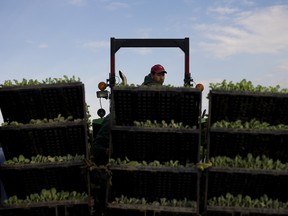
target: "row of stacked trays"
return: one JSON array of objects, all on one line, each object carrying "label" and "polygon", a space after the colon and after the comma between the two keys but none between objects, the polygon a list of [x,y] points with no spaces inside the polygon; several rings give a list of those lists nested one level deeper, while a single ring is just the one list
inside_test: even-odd
[{"label": "row of stacked trays", "polygon": [[288,180],[288,159],[287,155],[288,127],[288,90],[277,87],[264,87],[259,85],[255,87],[249,82],[243,80],[238,83],[228,83],[224,81],[217,85],[213,86],[209,93],[209,115],[208,130],[207,159],[213,166],[205,170],[206,181],[205,190],[205,211],[207,215],[282,215],[288,215],[288,190],[285,185]]},{"label": "row of stacked trays", "polygon": [[111,153],[109,161],[109,168],[112,177],[108,183],[107,198],[107,215],[197,215],[199,211],[200,193],[200,173],[196,166],[200,158],[201,128],[199,122],[201,114],[201,106],[202,92],[192,88],[160,86],[150,87],[131,87],[116,86],[112,89],[111,112],[111,138],[110,145]]},{"label": "row of stacked trays", "polygon": [[5,197],[1,199],[0,215],[89,215],[91,208],[90,187],[88,183],[89,176],[85,169],[84,159],[88,157],[88,138],[84,85],[81,81],[65,78],[67,79],[54,79],[47,83],[32,81],[13,84],[8,82],[0,88],[0,106],[4,122],[0,128],[0,143],[6,160],[0,164],[0,177],[5,193]]}]

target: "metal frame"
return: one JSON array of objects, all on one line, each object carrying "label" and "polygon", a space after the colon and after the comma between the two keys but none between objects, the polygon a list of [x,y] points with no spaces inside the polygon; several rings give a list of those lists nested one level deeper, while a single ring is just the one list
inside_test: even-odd
[{"label": "metal frame", "polygon": [[115,84],[115,55],[118,50],[123,47],[130,47],[128,48],[135,47],[174,47],[179,48],[184,52],[185,56],[184,61],[185,59],[184,78],[184,86],[191,86],[192,84],[193,79],[191,79],[191,75],[189,71],[189,38],[179,39],[117,39],[111,36],[110,41],[110,54],[111,52],[110,59],[110,68],[111,68],[109,76],[110,87],[113,88]]}]

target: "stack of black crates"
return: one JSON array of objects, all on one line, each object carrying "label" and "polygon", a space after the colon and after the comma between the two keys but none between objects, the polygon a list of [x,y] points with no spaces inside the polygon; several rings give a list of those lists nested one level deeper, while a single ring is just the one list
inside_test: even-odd
[{"label": "stack of black crates", "polygon": [[[209,123],[207,159],[218,156],[226,156],[233,159],[237,154],[245,158],[249,152],[255,157],[265,155],[275,161],[279,160],[283,163],[288,163],[288,156],[287,152],[288,148],[288,134],[287,130],[273,130],[218,128],[210,128],[215,122],[223,120],[230,122],[240,120],[243,122],[250,122],[250,120],[255,119],[261,122],[266,122],[271,125],[288,124],[288,95],[280,93],[267,93],[247,92],[233,91],[211,90],[209,93]],[[212,167],[206,171],[205,206],[206,215],[288,215],[288,210],[283,209],[222,207],[208,206],[207,201],[214,197],[224,196],[229,193],[235,196],[239,194],[245,196],[249,196],[253,199],[258,199],[265,194],[272,199],[287,202],[288,198],[288,190],[287,185],[288,179],[288,175],[287,171],[273,170],[257,170],[241,168],[230,168]]]},{"label": "stack of black crates", "polygon": [[[132,166],[119,165],[109,167],[112,173],[112,178],[107,191],[107,215],[160,215],[197,215],[199,212],[200,193],[199,195],[200,173],[196,167],[185,167],[186,164],[192,163],[196,164],[200,158],[201,128],[199,121],[201,114],[201,106],[202,92],[193,88],[156,86],[152,87],[141,86],[139,87],[125,87],[117,86],[112,89],[111,112],[112,118],[111,137],[110,146],[112,150],[111,158],[123,160],[128,159],[131,161],[144,162],[150,163],[157,160],[160,164],[170,161],[178,161],[184,167],[169,167],[161,166],[157,167],[147,166]],[[134,198],[139,200],[144,199],[149,203],[162,200],[193,200],[196,204],[195,208],[148,205],[130,203],[115,203],[114,201],[122,196],[128,198]],[[163,121],[170,123],[172,119],[175,123],[181,123],[190,127],[188,128],[170,128],[140,127],[134,125],[134,121],[141,122],[148,121],[160,123]]]},{"label": "stack of black crates", "polygon": [[[13,122],[23,123],[23,125],[13,126],[0,126],[0,140],[6,160],[10,160],[21,155],[29,159],[33,156],[39,155],[55,157],[55,156],[80,155],[84,155],[85,158],[89,156],[88,151],[88,140],[84,86],[82,82],[71,82],[73,83],[53,84],[42,84],[30,86],[10,87],[4,87],[0,89],[0,106],[4,122]],[[62,191],[83,193],[87,193],[89,199],[81,200],[52,201],[14,205],[7,205],[1,202],[0,211],[0,215],[53,215],[57,216],[66,215],[89,215],[90,211],[90,198],[89,173],[85,172],[84,165],[84,159],[77,161],[67,162],[12,165],[1,164],[0,169],[0,177],[2,182],[8,199],[12,196],[16,195],[18,199],[24,199],[31,194],[35,193],[40,194],[42,189],[48,189],[55,188],[58,192]],[[59,117],[59,115],[66,119],[71,116],[78,121],[68,121],[53,123],[33,124],[29,124],[31,119],[53,119]]]}]

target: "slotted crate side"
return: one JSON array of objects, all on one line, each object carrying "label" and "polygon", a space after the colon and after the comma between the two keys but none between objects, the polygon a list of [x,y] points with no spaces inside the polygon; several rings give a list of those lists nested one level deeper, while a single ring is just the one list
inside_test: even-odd
[{"label": "slotted crate side", "polygon": [[63,190],[71,192],[74,190],[81,193],[87,191],[87,180],[84,172],[80,165],[75,166],[64,167],[53,167],[42,169],[36,168],[26,169],[2,169],[0,176],[2,182],[6,193],[8,198],[16,194],[18,198],[25,199],[27,195],[34,193],[40,193],[42,189],[50,189],[54,187],[59,191]]},{"label": "slotted crate side", "polygon": [[244,172],[237,172],[233,171],[227,169],[227,171],[207,171],[206,176],[206,180],[205,199],[204,208],[208,215],[218,215],[224,212],[232,214],[233,213],[241,214],[243,213],[251,215],[287,215],[287,210],[282,208],[280,209],[266,208],[268,209],[248,207],[244,208],[239,207],[217,206],[208,206],[208,200],[214,197],[224,196],[228,193],[232,194],[234,197],[241,193],[242,197],[249,196],[253,199],[258,199],[263,196],[267,195],[269,199],[276,200],[283,202],[287,202],[287,194],[288,190],[286,189],[285,184],[287,185],[288,175],[268,174],[264,172],[260,171],[247,170]]},{"label": "slotted crate side", "polygon": [[207,205],[207,201],[215,196],[215,197],[224,196],[229,193],[235,196],[242,194],[243,196],[247,195],[254,199],[259,198],[265,194],[270,198],[284,202],[287,202],[287,196],[288,190],[285,186],[287,183],[288,175],[275,175],[263,173],[252,170],[252,168],[250,172],[237,173],[227,169],[227,172],[207,171],[206,179],[206,183],[205,194],[206,200],[205,204]]},{"label": "slotted crate side", "polygon": [[[280,188],[284,188],[288,178],[285,172],[275,173],[262,170],[245,169],[229,168],[221,168],[222,171],[215,171],[213,168],[206,170],[206,181],[204,209],[208,215],[232,215],[236,214],[259,215],[285,215],[285,212],[280,212],[268,210],[263,212],[253,209],[236,208],[232,209],[228,209],[228,207],[219,207],[219,208],[208,206],[207,200],[214,197],[224,196],[228,193],[235,195],[242,194],[242,196],[248,195],[253,199],[259,198],[265,194],[270,198],[287,202],[287,190]],[[243,122],[255,119],[261,122],[267,122],[271,125],[284,124],[288,124],[287,110],[288,98],[288,94],[276,93],[264,93],[231,91],[215,91],[209,92],[209,126],[218,121],[224,120],[230,122],[240,120]],[[250,130],[236,129],[210,128],[208,135],[207,158],[218,156],[225,156],[233,158],[237,155],[246,157],[248,153],[252,153],[254,157],[264,155],[275,160],[279,159],[282,162],[286,162],[288,158],[285,154],[287,150],[287,131]]]},{"label": "slotted crate side", "polygon": [[90,207],[87,205],[73,205],[69,204],[71,205],[67,205],[61,206],[63,205],[56,206],[36,207],[18,208],[14,208],[12,207],[8,209],[1,209],[0,207],[0,215],[3,216],[18,216],[22,215],[37,216],[67,216],[65,215],[74,216],[80,216],[78,215],[86,216],[91,215],[90,211]]},{"label": "slotted crate side", "polygon": [[254,118],[262,122],[267,122],[272,125],[283,124],[288,124],[288,94],[278,93],[264,93],[250,92],[230,91],[226,91],[210,90],[209,95],[209,111],[210,125],[218,121],[224,120],[227,121],[237,121],[235,120],[249,121]]},{"label": "slotted crate side", "polygon": [[181,164],[192,163],[198,163],[200,156],[200,134],[199,130],[175,129],[171,129],[167,130],[158,128],[150,129],[140,128],[136,129],[135,127],[118,127],[117,131],[115,127],[112,127],[111,134],[111,141],[113,150],[111,157],[116,159],[119,158],[123,160],[127,157],[129,160],[144,161],[149,162],[157,160],[161,162],[166,162],[171,160],[175,161],[178,160]]},{"label": "slotted crate side", "polygon": [[144,121],[149,120],[153,121],[155,120],[160,123],[164,120],[165,122],[169,123],[173,120],[178,123],[182,122],[184,125],[188,125],[192,127],[199,127],[199,117],[201,114],[201,100],[202,92],[198,90],[189,88],[156,87],[134,87],[120,88],[114,87],[112,91],[112,106],[115,124],[120,125],[133,126],[133,121]]},{"label": "slotted crate side", "polygon": [[83,119],[85,116],[85,99],[84,84],[80,82],[74,82],[76,83],[58,84],[44,84],[32,86],[14,87],[10,87],[0,88],[0,107],[4,121],[4,122],[15,121],[26,124],[32,119],[54,119],[60,114],[64,117],[72,116],[76,119]]},{"label": "slotted crate side", "polygon": [[259,216],[272,216],[270,215],[279,216],[281,215],[285,216],[288,214],[288,210],[284,208],[275,208],[267,207],[269,208],[261,207],[254,208],[244,207],[235,207],[213,206],[209,206],[205,212],[205,215],[210,216],[210,215],[213,216],[232,215],[230,216],[239,215]]},{"label": "slotted crate side", "polygon": [[108,208],[107,211],[107,215],[112,216],[120,216],[118,215],[125,216],[184,216],[199,215],[199,214],[194,212],[192,213],[184,213],[176,212],[178,213],[172,212],[152,211],[146,210],[148,211],[144,211],[141,209],[118,209]]},{"label": "slotted crate side", "polygon": [[107,211],[107,215],[112,216],[121,216],[119,215],[124,216],[148,216],[147,212],[145,211],[140,211],[136,209],[133,210],[129,209],[118,209],[108,208]]},{"label": "slotted crate side", "polygon": [[175,216],[175,214],[178,216],[187,216],[196,215],[200,215],[196,212],[192,213],[182,213],[168,212],[157,212],[157,211],[152,215],[155,216],[153,215],[158,216]]},{"label": "slotted crate side", "polygon": [[53,216],[58,214],[56,214],[56,210],[55,208],[45,207],[40,207],[38,208],[27,208],[23,209],[19,208],[1,209],[0,207],[0,215],[3,216],[18,216],[22,215],[37,216],[43,215],[44,216]]},{"label": "slotted crate side", "polygon": [[199,181],[200,177],[198,172],[160,172],[138,171],[137,172],[113,170],[112,173],[113,176],[112,181],[112,185],[110,191],[110,195],[108,198],[108,202],[114,201],[116,197],[120,197],[123,195],[129,198],[135,197],[139,199],[144,198],[150,202],[154,201],[158,201],[162,198],[166,198],[168,200],[176,199],[179,200],[183,200],[186,198],[193,201],[198,202],[199,196]]},{"label": "slotted crate side", "polygon": [[208,158],[219,156],[226,156],[231,158],[235,158],[235,156],[239,155],[242,157],[246,157],[249,152],[255,157],[264,155],[274,160],[279,160],[283,163],[288,163],[288,157],[287,153],[288,149],[288,131],[254,130],[249,131],[241,129],[214,129],[210,131],[209,136],[208,154]]},{"label": "slotted crate side", "polygon": [[[215,212],[211,211],[205,211],[205,216],[235,216],[235,213],[233,212],[228,213],[230,212],[219,212],[215,211],[217,212],[213,211]],[[250,214],[248,215],[250,216]]]},{"label": "slotted crate side", "polygon": [[34,125],[12,126],[4,126],[0,127],[0,141],[6,160],[12,159],[13,157],[17,157],[21,154],[28,158],[35,156],[38,154],[46,156],[63,156],[68,154],[75,155],[86,155],[86,151],[87,127],[85,121],[81,121],[77,122],[68,122],[62,123]]}]

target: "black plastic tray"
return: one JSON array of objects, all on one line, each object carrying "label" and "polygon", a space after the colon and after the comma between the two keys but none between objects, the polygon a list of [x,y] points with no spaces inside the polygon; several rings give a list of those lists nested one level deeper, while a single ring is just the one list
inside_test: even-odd
[{"label": "black plastic tray", "polygon": [[113,126],[111,129],[113,148],[113,152],[112,157],[115,158],[125,159],[127,156],[129,160],[144,161],[148,162],[156,160],[162,162],[166,162],[171,160],[175,161],[176,160],[183,164],[190,163],[196,163],[199,161],[200,149],[200,129],[181,129],[149,128],[138,127],[120,126]]},{"label": "black plastic tray", "polygon": [[4,122],[15,121],[28,124],[31,119],[54,119],[60,114],[64,117],[72,116],[76,119],[79,118],[83,119],[85,115],[85,99],[84,84],[80,82],[74,82],[76,83],[58,84],[45,84],[29,86],[0,88],[0,107],[4,121]]},{"label": "black plastic tray", "polygon": [[199,202],[199,196],[200,172],[168,172],[170,171],[162,172],[140,171],[132,171],[127,169],[126,171],[120,170],[112,170],[112,180],[111,193],[108,201],[111,202],[117,197],[121,197],[121,195],[128,196],[126,197],[145,198],[149,202],[157,200],[161,198],[182,200],[185,198],[192,201]]},{"label": "black plastic tray", "polygon": [[219,169],[208,169],[206,175],[206,186],[205,191],[206,201],[213,197],[218,197],[222,195],[224,196],[228,193],[235,195],[242,194],[242,196],[248,195],[253,199],[259,198],[265,194],[272,199],[277,199],[283,202],[287,202],[287,196],[288,190],[286,186],[288,179],[288,175],[281,175],[281,173],[273,172],[267,172],[263,170],[243,169],[235,169],[235,171],[231,170],[231,168],[223,168]]},{"label": "black plastic tray", "polygon": [[286,209],[276,209],[262,208],[258,208],[232,207],[227,207],[207,206],[207,215],[215,215],[217,214],[211,214],[211,212],[218,213],[217,215],[224,215],[230,214],[231,216],[234,215],[250,215],[254,216],[273,215],[288,215],[288,210]]},{"label": "black plastic tray", "polygon": [[0,215],[3,216],[18,216],[22,215],[37,216],[61,216],[66,215],[73,216],[77,216],[81,215],[86,216],[91,215],[91,211],[89,205],[88,207],[87,201],[60,201],[56,202],[44,202],[32,204],[30,204],[26,206],[25,205],[9,206],[0,207]]},{"label": "black plastic tray", "polygon": [[249,153],[253,154],[254,157],[259,156],[265,155],[270,158],[275,160],[279,160],[283,163],[288,163],[288,157],[287,153],[288,149],[288,130],[275,130],[239,129],[223,129],[211,128],[209,135],[208,154],[208,158],[218,156],[225,156],[233,158],[237,155],[244,157]]},{"label": "black plastic tray", "polygon": [[209,107],[210,123],[211,125],[216,122],[221,120],[232,121],[240,120],[245,121],[249,121],[254,118],[262,122],[267,122],[272,125],[283,124],[288,124],[288,94],[280,93],[262,93],[252,92],[236,91],[232,91],[210,90],[209,95]]},{"label": "black plastic tray", "polygon": [[152,215],[170,215],[172,216],[176,214],[179,215],[189,215],[198,214],[198,209],[196,208],[180,207],[160,206],[147,206],[143,205],[123,204],[114,204],[108,203],[107,206],[108,209],[110,209],[110,211],[115,210],[113,211],[118,210],[119,213],[124,210],[125,211],[129,210],[132,211],[136,211],[145,212],[149,214],[148,212],[153,212],[154,214]]},{"label": "black plastic tray", "polygon": [[142,86],[140,87],[114,87],[112,91],[112,106],[115,116],[115,121],[116,125],[133,125],[133,121],[138,121],[155,120],[159,122],[163,120],[169,123],[172,119],[176,122],[181,122],[185,125],[194,126],[198,127],[199,123],[199,117],[201,114],[201,106],[202,92],[196,89],[188,88],[178,88],[159,86],[161,87],[146,87]]},{"label": "black plastic tray", "polygon": [[199,216],[199,214],[197,213],[180,213],[170,212],[152,211],[144,211],[136,209],[137,210],[127,209],[122,209],[108,208],[107,211],[107,215],[112,216],[117,216],[121,215],[122,216],[176,216],[174,215],[181,216],[193,216],[191,215]]},{"label": "black plastic tray", "polygon": [[12,159],[13,157],[17,157],[21,154],[28,158],[35,156],[38,154],[46,156],[62,156],[70,154],[74,156],[75,154],[82,155],[86,155],[86,149],[87,129],[86,121],[75,122],[51,123],[42,124],[38,125],[34,124],[18,126],[4,126],[0,127],[0,141],[6,160]]},{"label": "black plastic tray", "polygon": [[55,187],[58,192],[62,190],[72,192],[72,191],[83,192],[87,191],[86,184],[86,178],[84,170],[80,164],[76,163],[69,166],[46,167],[42,169],[38,166],[31,165],[31,169],[1,169],[0,177],[4,187],[6,193],[8,198],[14,195],[21,199],[25,199],[27,195],[34,193],[40,193],[42,189],[49,189]]}]

